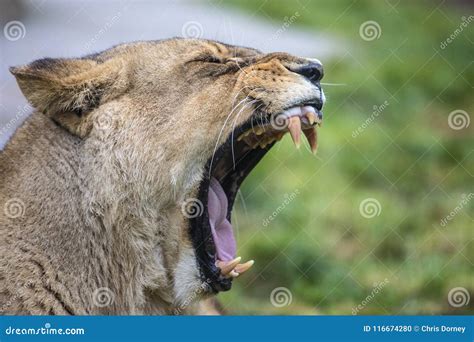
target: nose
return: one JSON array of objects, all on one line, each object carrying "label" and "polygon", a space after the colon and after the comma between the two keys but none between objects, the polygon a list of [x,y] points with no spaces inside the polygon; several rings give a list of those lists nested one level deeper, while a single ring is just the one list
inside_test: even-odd
[{"label": "nose", "polygon": [[312,82],[315,83],[319,81],[323,78],[324,74],[322,64],[315,62],[310,62],[310,63],[294,68],[293,67],[291,71],[292,71],[301,75],[307,78]]}]

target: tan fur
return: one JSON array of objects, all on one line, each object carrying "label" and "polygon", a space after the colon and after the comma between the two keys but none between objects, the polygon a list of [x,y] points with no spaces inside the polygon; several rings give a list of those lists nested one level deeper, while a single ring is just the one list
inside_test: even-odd
[{"label": "tan fur", "polygon": [[[308,96],[314,90],[305,78],[288,70],[292,67],[308,61],[282,53],[264,55],[255,50],[201,40],[173,39],[159,42],[141,42],[117,46],[100,54],[79,59],[44,60],[11,70],[25,96],[37,110],[17,131],[0,155],[0,309],[2,314],[173,314],[202,313],[190,303],[201,298],[199,273],[188,231],[188,220],[181,211],[181,202],[196,195],[206,161],[210,158],[218,140],[221,144],[236,126],[250,118],[253,107],[242,101],[247,96],[263,101],[269,114],[279,112],[293,99]],[[210,57],[222,59],[222,64],[194,60]],[[20,205],[20,213],[12,213],[12,204]]]}]

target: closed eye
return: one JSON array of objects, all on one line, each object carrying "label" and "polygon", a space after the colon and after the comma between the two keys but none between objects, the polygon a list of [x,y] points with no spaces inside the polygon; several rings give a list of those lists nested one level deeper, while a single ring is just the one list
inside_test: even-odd
[{"label": "closed eye", "polygon": [[226,62],[224,61],[218,57],[213,55],[202,55],[188,62],[199,62],[210,63],[219,64],[223,64]]}]

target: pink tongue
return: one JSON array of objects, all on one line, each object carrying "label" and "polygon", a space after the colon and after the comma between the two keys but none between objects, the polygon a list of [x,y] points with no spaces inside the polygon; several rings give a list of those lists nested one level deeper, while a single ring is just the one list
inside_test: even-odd
[{"label": "pink tongue", "polygon": [[208,194],[208,210],[211,229],[212,234],[216,248],[217,258],[222,261],[229,261],[235,258],[236,250],[236,244],[231,223],[226,219],[228,202],[225,192],[219,182],[214,177],[210,181],[210,186]]}]

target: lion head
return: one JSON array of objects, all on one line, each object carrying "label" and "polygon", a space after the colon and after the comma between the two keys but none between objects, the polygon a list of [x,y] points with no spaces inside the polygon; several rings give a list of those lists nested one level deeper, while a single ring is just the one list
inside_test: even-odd
[{"label": "lion head", "polygon": [[26,97],[39,112],[52,120],[74,138],[79,147],[77,176],[82,190],[81,201],[84,212],[84,226],[102,226],[105,238],[115,241],[113,247],[124,252],[113,252],[114,258],[108,264],[134,264],[134,275],[126,281],[138,283],[143,293],[150,293],[175,306],[205,295],[230,289],[233,279],[252,265],[253,261],[243,262],[236,255],[237,246],[231,222],[233,202],[241,184],[254,167],[277,141],[288,131],[297,147],[304,133],[313,152],[317,147],[317,127],[322,121],[321,109],[326,99],[319,83],[324,74],[319,60],[296,57],[286,53],[263,53],[255,49],[229,45],[213,41],[197,39],[171,39],[120,45],[100,53],[76,59],[42,59],[28,65],[11,69]]}]

